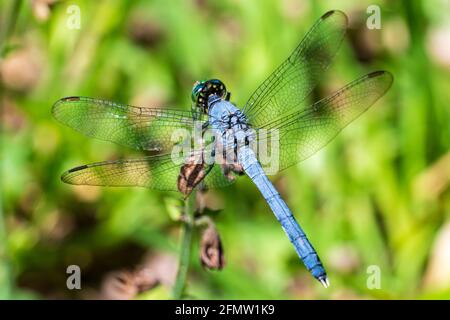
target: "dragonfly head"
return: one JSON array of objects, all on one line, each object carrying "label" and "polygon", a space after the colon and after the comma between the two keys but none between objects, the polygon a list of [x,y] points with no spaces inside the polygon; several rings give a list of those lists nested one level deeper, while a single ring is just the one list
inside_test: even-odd
[{"label": "dragonfly head", "polygon": [[208,80],[196,81],[193,87],[191,96],[192,100],[196,107],[200,108],[204,113],[208,113],[208,99],[210,95],[214,94],[222,98],[227,98],[227,91],[225,86],[221,80],[215,79]]}]

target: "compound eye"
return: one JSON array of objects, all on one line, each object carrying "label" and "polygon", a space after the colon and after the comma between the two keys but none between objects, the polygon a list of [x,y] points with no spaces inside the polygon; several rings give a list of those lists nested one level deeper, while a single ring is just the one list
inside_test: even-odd
[{"label": "compound eye", "polygon": [[205,84],[204,82],[200,82],[198,81],[194,84],[191,95],[191,100],[195,103],[197,103],[199,98],[202,93],[203,89],[204,91]]},{"label": "compound eye", "polygon": [[216,95],[222,98],[224,98],[228,95],[224,84],[220,80],[216,79],[210,79],[212,80],[196,82],[193,87],[191,98],[194,104],[205,112],[207,112],[208,106],[208,99],[210,95]]},{"label": "compound eye", "polygon": [[217,79],[212,79],[214,80],[210,80],[210,86],[211,84],[210,90],[210,94],[215,94],[222,98],[224,98],[226,95],[226,89],[224,85],[221,81]]}]

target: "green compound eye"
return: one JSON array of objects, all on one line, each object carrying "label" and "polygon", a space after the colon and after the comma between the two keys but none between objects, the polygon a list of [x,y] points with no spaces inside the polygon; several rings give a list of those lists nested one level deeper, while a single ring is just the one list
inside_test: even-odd
[{"label": "green compound eye", "polygon": [[203,79],[202,81],[198,81],[194,83],[193,90],[192,88],[191,98],[194,103],[196,103],[199,98],[200,94],[204,87],[205,83],[205,82]]},{"label": "green compound eye", "polygon": [[191,98],[196,107],[200,108],[203,112],[207,113],[208,109],[207,102],[209,96],[214,94],[222,98],[225,98],[227,94],[226,88],[222,81],[215,79],[206,80],[198,81],[194,84],[191,95]]}]

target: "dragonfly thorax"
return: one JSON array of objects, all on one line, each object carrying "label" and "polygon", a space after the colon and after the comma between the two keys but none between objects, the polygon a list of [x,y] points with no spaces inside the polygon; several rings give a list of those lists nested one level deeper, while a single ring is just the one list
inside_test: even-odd
[{"label": "dragonfly thorax", "polygon": [[215,79],[211,79],[209,80],[204,80],[195,82],[192,91],[191,98],[193,102],[197,108],[201,109],[202,112],[207,113],[208,111],[208,98],[212,95],[216,95],[221,98],[225,98],[227,95],[227,91],[225,86],[221,80]]}]

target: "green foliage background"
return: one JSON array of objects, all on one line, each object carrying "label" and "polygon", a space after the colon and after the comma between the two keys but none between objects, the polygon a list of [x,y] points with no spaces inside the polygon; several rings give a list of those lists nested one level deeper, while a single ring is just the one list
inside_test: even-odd
[{"label": "green foliage background", "polygon": [[[202,1],[58,1],[47,7],[46,2],[8,0],[0,2],[1,90],[2,120],[1,151],[0,298],[95,298],[106,274],[110,271],[135,268],[146,255],[176,263],[180,224],[171,219],[170,211],[180,204],[180,195],[135,188],[110,188],[76,187],[63,184],[59,179],[61,172],[76,165],[119,157],[133,156],[130,150],[105,142],[89,139],[57,123],[50,115],[51,104],[63,96],[82,95],[147,106],[168,106],[188,110],[190,106],[190,91],[195,80],[217,77],[221,79],[232,93],[232,100],[242,106],[255,88],[285,59],[318,17],[330,9],[340,9],[350,16],[351,30],[332,67],[320,87],[322,92],[329,92],[368,72],[384,69],[394,73],[394,84],[388,94],[323,150],[311,158],[273,177],[274,182],[316,247],[329,273],[331,287],[325,290],[309,275],[256,188],[245,177],[227,189],[210,191],[206,204],[223,210],[214,218],[224,246],[227,265],[222,272],[204,271],[198,260],[198,234],[194,240],[194,250],[186,293],[190,298],[273,299],[333,299],[450,298],[449,218],[450,214],[450,111],[449,2],[437,0],[425,1],[311,1],[302,0]],[[66,266],[79,265],[82,271],[82,291],[66,289]],[[381,7],[381,30],[366,29],[367,8],[371,3]],[[67,27],[68,5],[78,5],[81,10],[81,28],[75,31]],[[170,285],[164,284],[134,296],[138,298],[169,298]],[[381,273],[381,288],[370,290],[366,284],[373,271],[370,266],[377,266]]]}]

